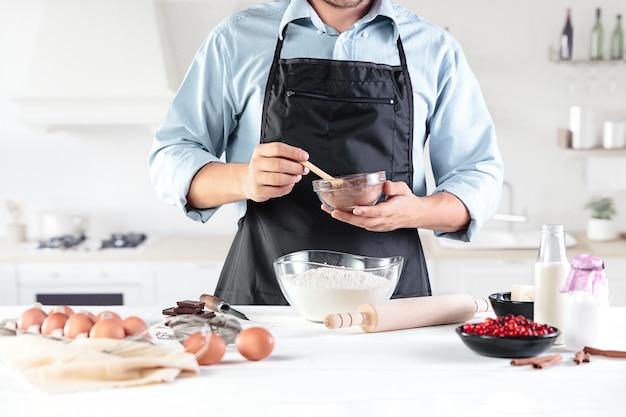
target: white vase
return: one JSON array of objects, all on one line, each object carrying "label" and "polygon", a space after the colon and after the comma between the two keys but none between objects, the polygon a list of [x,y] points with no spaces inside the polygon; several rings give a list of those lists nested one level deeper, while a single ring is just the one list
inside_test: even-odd
[{"label": "white vase", "polygon": [[587,223],[587,229],[586,233],[589,240],[600,241],[604,241],[616,239],[618,235],[615,227],[611,219],[604,219],[590,218]]},{"label": "white vase", "polygon": [[10,243],[18,243],[27,241],[26,225],[19,223],[12,223],[7,226],[7,237]]}]

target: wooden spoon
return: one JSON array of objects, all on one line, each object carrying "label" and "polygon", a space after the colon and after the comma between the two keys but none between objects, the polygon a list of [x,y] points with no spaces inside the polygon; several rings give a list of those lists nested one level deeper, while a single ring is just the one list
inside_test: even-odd
[{"label": "wooden spoon", "polygon": [[304,166],[308,168],[313,172],[319,176],[323,179],[329,181],[331,184],[331,188],[334,189],[345,187],[350,185],[350,182],[343,179],[336,178],[330,175],[315,165],[308,161],[301,161],[300,163]]},{"label": "wooden spoon", "polygon": [[330,181],[335,181],[336,179],[315,165],[308,161],[301,161],[300,163],[304,166],[308,168],[323,179]]}]

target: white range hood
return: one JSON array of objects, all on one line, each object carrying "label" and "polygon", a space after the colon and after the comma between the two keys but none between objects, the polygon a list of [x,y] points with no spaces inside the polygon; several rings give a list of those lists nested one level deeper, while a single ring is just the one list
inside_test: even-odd
[{"label": "white range hood", "polygon": [[47,0],[42,3],[43,8],[34,47],[25,53],[32,54],[20,81],[12,90],[9,97],[17,106],[23,121],[28,124],[42,126],[111,125],[157,125],[161,122],[177,88],[178,80],[172,80],[170,65],[165,58],[167,52],[159,28],[158,10],[152,0]]}]

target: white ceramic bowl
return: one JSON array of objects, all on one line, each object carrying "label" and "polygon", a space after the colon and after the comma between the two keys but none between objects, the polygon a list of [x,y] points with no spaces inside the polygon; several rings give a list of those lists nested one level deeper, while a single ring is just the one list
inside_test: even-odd
[{"label": "white ceramic bowl", "polygon": [[368,257],[332,251],[318,250],[304,250],[282,256],[274,261],[274,270],[282,292],[289,303],[298,313],[308,320],[315,322],[323,322],[326,315],[335,313],[356,312],[361,304],[378,302],[388,300],[396,288],[403,266],[404,258],[400,256],[384,258]]}]

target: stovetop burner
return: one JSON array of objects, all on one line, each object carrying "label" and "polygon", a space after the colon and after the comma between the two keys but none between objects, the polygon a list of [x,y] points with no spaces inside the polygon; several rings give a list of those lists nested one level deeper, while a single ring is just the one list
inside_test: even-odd
[{"label": "stovetop burner", "polygon": [[126,234],[120,233],[113,233],[110,238],[102,241],[101,249],[114,248],[135,248],[141,244],[146,240],[146,234],[140,233],[130,233]]},{"label": "stovetop burner", "polygon": [[40,240],[39,243],[38,248],[43,249],[67,249],[75,247],[79,245],[86,240],[86,236],[83,234],[79,235],[65,235],[57,237],[53,237],[46,240]]}]

